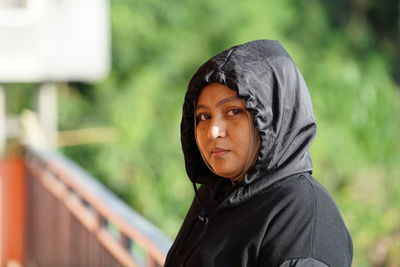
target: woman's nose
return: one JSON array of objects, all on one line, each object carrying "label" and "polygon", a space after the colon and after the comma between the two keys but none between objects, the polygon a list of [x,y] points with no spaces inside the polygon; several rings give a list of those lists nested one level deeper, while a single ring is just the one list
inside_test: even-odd
[{"label": "woman's nose", "polygon": [[209,133],[208,131],[208,136],[211,140],[212,139],[222,138],[226,136],[226,130],[225,123],[221,121],[214,121],[210,126]]}]

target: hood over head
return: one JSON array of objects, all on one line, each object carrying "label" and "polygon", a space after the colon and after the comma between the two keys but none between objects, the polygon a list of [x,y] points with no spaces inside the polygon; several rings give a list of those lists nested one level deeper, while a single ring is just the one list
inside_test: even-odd
[{"label": "hood over head", "polygon": [[254,118],[254,125],[259,131],[261,143],[257,160],[253,167],[249,169],[241,183],[237,184],[225,204],[230,206],[235,205],[247,199],[255,193],[267,187],[276,181],[297,173],[312,171],[312,165],[309,153],[309,148],[316,133],[316,124],[312,109],[312,104],[306,84],[301,74],[293,61],[278,41],[268,40],[257,40],[230,48],[213,57],[201,66],[194,75],[189,83],[183,107],[183,115],[181,123],[181,140],[187,174],[193,183],[212,184],[221,179],[225,179],[214,174],[206,165],[197,146],[195,138],[195,104],[202,89],[208,84],[217,83],[223,84],[236,91],[239,97],[245,99],[247,110],[251,112]]}]

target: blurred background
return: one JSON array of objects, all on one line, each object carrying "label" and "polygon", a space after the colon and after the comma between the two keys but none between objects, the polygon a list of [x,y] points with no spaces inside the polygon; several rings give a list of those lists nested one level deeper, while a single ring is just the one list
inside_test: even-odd
[{"label": "blurred background", "polygon": [[[400,1],[345,0],[331,1],[314,0],[304,1],[283,0],[279,1],[193,0],[113,0],[109,2],[110,70],[99,70],[101,78],[87,81],[77,78],[57,81],[58,137],[57,142],[58,150],[80,165],[137,211],[156,225],[171,239],[175,237],[194,194],[185,172],[180,143],[180,124],[182,103],[187,84],[191,76],[204,61],[228,47],[256,39],[278,39],[293,58],[305,78],[313,100],[314,110],[317,119],[318,133],[311,149],[314,167],[314,175],[332,194],[340,209],[352,235],[354,247],[354,266],[400,266],[400,43]],[[7,82],[3,84],[7,96],[6,111],[11,114],[20,114],[27,109],[33,109],[38,82]]]}]

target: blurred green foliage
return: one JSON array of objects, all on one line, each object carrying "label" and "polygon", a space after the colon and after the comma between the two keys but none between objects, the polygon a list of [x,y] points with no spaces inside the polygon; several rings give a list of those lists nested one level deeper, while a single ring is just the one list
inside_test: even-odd
[{"label": "blurred green foliage", "polygon": [[[396,86],[393,78],[396,49],[393,34],[396,28],[380,27],[395,21],[384,14],[395,1],[378,4],[366,0],[329,2],[316,0],[304,1],[283,0],[279,1],[193,0],[112,0],[111,4],[112,68],[110,75],[104,81],[91,85],[73,85],[60,91],[60,129],[70,129],[101,125],[112,125],[119,131],[119,140],[115,143],[66,147],[61,150],[78,162],[113,190],[134,208],[152,221],[173,238],[179,228],[193,195],[191,185],[186,177],[180,143],[179,129],[183,99],[187,83],[200,64],[215,54],[233,45],[257,39],[279,39],[302,71],[311,93],[318,126],[318,135],[312,147],[314,175],[332,193],[340,208],[353,237],[355,256],[353,266],[395,266],[399,252],[400,209],[400,150],[399,146],[400,120],[399,90]],[[384,17],[379,24],[374,23],[379,17]]]}]

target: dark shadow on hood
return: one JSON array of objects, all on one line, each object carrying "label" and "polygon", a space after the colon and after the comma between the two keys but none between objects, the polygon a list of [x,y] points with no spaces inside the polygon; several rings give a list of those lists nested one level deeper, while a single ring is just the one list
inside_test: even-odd
[{"label": "dark shadow on hood", "polygon": [[200,92],[204,86],[214,83],[224,84],[237,92],[239,97],[246,99],[246,108],[254,115],[254,124],[260,133],[261,143],[260,150],[256,164],[249,170],[242,182],[238,184],[224,203],[225,206],[233,206],[238,204],[277,181],[293,174],[312,171],[312,163],[309,154],[309,148],[316,133],[316,125],[309,93],[303,77],[290,57],[278,41],[268,40],[257,40],[233,47],[220,53],[209,60],[199,68],[189,83],[183,107],[183,115],[181,123],[181,141],[185,159],[185,164],[187,173],[192,182],[203,184],[212,184],[221,179],[226,179],[217,176],[208,169],[201,156],[195,141],[194,126],[195,103]]}]

